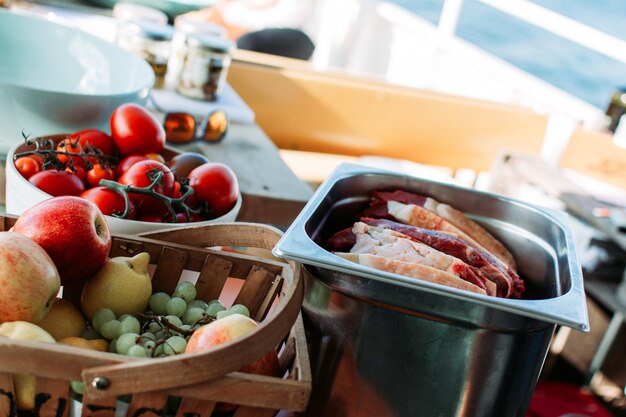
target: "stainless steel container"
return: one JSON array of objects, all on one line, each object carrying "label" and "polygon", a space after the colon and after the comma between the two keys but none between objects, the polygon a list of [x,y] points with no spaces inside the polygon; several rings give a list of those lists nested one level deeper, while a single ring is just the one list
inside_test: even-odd
[{"label": "stainless steel container", "polygon": [[[304,263],[310,275],[303,307],[310,340],[314,377],[311,416],[478,417],[523,417],[549,347],[556,325],[562,325],[585,331],[589,330],[582,276],[566,214],[549,211],[503,197],[345,163],[337,168],[320,187],[277,245],[274,254]],[[366,268],[335,256],[318,245],[337,231],[353,224],[357,214],[367,205],[371,191],[396,188],[426,194],[460,209],[500,239],[514,255],[527,287],[526,298],[519,300],[490,297]]]}]

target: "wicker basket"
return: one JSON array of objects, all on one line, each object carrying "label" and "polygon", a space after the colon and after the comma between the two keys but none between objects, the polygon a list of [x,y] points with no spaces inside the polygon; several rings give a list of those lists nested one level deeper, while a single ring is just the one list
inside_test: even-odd
[{"label": "wicker basket", "polygon": [[[162,358],[140,359],[60,345],[21,341],[0,337],[0,416],[16,416],[11,373],[29,373],[37,376],[36,415],[61,417],[68,416],[70,395],[69,380],[84,380],[86,389],[82,400],[82,415],[95,417],[120,416],[120,409],[127,408],[126,415],[212,416],[216,402],[226,402],[240,405],[234,416],[273,416],[280,410],[303,411],[307,405],[311,388],[311,378],[303,326],[299,313],[303,297],[303,285],[300,264],[207,248],[218,246],[238,246],[271,249],[280,237],[280,231],[262,224],[231,223],[181,229],[174,232],[178,239],[206,247],[197,247],[136,236],[114,235],[111,256],[131,256],[141,251],[149,252],[154,270],[152,278],[154,291],[172,292],[180,278],[197,279],[198,298],[206,301],[219,297],[228,283],[242,283],[234,301],[248,306],[252,317],[261,322],[259,326],[242,338],[231,341],[208,351]],[[271,350],[277,349],[281,366],[285,376],[281,378],[240,373],[235,371]],[[16,220],[13,216],[0,217],[0,231],[9,229]],[[72,299],[80,290],[75,288],[64,288],[64,297]],[[118,396],[127,397],[132,395],[129,405],[120,402]],[[202,236],[201,243],[194,241],[194,236]]]}]

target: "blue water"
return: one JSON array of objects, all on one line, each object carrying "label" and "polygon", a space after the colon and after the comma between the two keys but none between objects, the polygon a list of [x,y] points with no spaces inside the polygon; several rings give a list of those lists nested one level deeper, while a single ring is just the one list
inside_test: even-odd
[{"label": "blue water", "polygon": [[[533,75],[558,87],[591,104],[603,109],[607,106],[610,95],[615,89],[626,85],[626,64],[600,54],[559,37],[475,0],[464,0],[456,35],[470,42]],[[537,4],[626,41],[626,0],[531,0]],[[433,23],[437,24],[444,0],[395,0],[393,1]]]}]

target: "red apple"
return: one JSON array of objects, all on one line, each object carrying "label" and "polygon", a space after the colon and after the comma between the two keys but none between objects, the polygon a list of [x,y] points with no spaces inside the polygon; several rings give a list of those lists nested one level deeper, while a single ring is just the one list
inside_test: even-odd
[{"label": "red apple", "polygon": [[[232,314],[200,327],[193,333],[188,342],[185,352],[193,352],[202,351],[242,336],[253,329],[258,326],[257,322],[241,314]],[[242,372],[271,376],[277,376],[279,371],[279,364],[276,350],[272,350],[261,358],[250,364],[245,366],[238,371]],[[234,411],[236,407],[234,404],[218,403],[215,410],[221,412],[230,412]]]},{"label": "red apple", "polygon": [[45,315],[54,301],[60,288],[60,281],[59,274],[52,260],[41,246],[21,234],[10,232],[0,232],[0,323],[15,321],[26,321],[35,323],[41,320]]},{"label": "red apple", "polygon": [[73,196],[62,196],[45,200],[25,211],[17,220],[12,230],[28,237],[43,247],[54,262],[59,272],[62,285],[81,282],[96,272],[106,262],[112,242],[111,234],[103,214],[95,204],[87,200]]}]

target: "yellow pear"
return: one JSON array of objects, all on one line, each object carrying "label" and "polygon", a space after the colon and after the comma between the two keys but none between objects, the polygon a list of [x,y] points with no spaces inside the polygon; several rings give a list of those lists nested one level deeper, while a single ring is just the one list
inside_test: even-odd
[{"label": "yellow pear", "polygon": [[57,298],[48,312],[41,321],[36,324],[52,335],[57,341],[66,337],[75,336],[80,336],[87,328],[87,322],[79,308],[66,299],[61,298]]},{"label": "yellow pear", "polygon": [[108,259],[99,271],[87,281],[83,289],[81,299],[81,306],[84,314],[91,321],[98,310],[104,308],[110,308],[118,317],[124,314],[136,314],[144,311],[148,305],[149,299],[152,293],[151,279],[148,270],[150,255],[145,251],[133,257],[117,257]]},{"label": "yellow pear", "polygon": [[[21,340],[40,341],[54,343],[55,339],[46,331],[38,326],[29,322],[19,321],[0,323],[0,336],[5,336],[12,339]],[[28,411],[33,410],[35,405],[36,377],[32,375],[24,374],[13,374],[13,380],[16,396],[16,404],[18,409]]]}]

